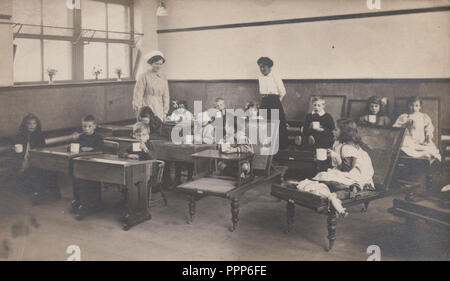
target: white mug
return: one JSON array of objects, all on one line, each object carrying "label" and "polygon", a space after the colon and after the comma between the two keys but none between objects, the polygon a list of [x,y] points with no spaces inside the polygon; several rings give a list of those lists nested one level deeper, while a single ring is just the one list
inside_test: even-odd
[{"label": "white mug", "polygon": [[319,129],[320,127],[320,122],[318,121],[313,121],[312,124],[313,129]]},{"label": "white mug", "polygon": [[320,161],[324,161],[327,160],[327,149],[319,148],[317,149],[316,150],[316,159]]},{"label": "white mug", "polygon": [[15,152],[18,153],[22,153],[23,151],[23,145],[21,144],[15,144]]},{"label": "white mug", "polygon": [[141,150],[141,148],[140,143],[133,143],[132,146],[132,151],[135,152],[140,152]]},{"label": "white mug", "polygon": [[370,123],[372,123],[372,124],[376,123],[376,115],[369,115],[368,118]]},{"label": "white mug", "polygon": [[78,143],[71,143],[70,146],[70,152],[73,153],[79,153],[80,149],[80,144]]},{"label": "white mug", "polygon": [[185,144],[193,144],[194,137],[192,136],[194,135],[186,135],[185,138]]}]

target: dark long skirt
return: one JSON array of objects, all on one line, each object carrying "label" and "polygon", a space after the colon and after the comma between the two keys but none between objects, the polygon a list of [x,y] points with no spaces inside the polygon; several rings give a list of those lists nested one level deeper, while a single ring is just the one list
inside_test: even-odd
[{"label": "dark long skirt", "polygon": [[271,121],[271,109],[279,109],[279,149],[283,149],[287,148],[288,144],[288,139],[285,114],[279,95],[275,95],[262,95],[262,97],[260,105],[260,109],[267,109],[267,120]]}]

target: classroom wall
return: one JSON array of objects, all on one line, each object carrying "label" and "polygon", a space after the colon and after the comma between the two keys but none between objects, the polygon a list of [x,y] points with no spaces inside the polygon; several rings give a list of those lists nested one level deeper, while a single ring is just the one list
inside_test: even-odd
[{"label": "classroom wall", "polygon": [[61,85],[27,86],[0,88],[0,103],[1,107],[0,114],[0,139],[13,136],[15,135],[22,119],[28,113],[34,113],[40,118],[45,131],[79,127],[82,117],[88,114],[95,115],[99,123],[120,121],[135,118],[135,114],[131,104],[134,82],[105,82],[103,83],[89,83],[74,85]]},{"label": "classroom wall", "polygon": [[[307,112],[309,104],[310,97],[314,95],[345,95],[348,99],[367,99],[374,94],[381,97],[387,97],[392,105],[395,97],[407,97],[415,95],[434,97],[439,97],[441,102],[441,128],[450,128],[450,95],[449,91],[450,87],[450,79],[438,80],[348,80],[284,80],[287,94],[282,103],[288,120],[303,120]],[[203,100],[203,109],[212,108],[216,97],[224,97],[227,101],[227,108],[243,108],[247,101],[259,101],[261,97],[257,94],[258,84],[256,80],[191,81],[186,80],[184,81],[173,81],[169,82],[169,89],[172,98],[176,99],[187,100],[189,109],[193,110],[193,104],[194,100]],[[389,107],[393,115],[393,106]]]},{"label": "classroom wall", "polygon": [[374,12],[404,9],[444,6],[449,6],[448,1],[381,1],[382,5],[381,10],[369,10],[366,6],[366,1],[356,0],[338,1],[334,0],[320,1],[266,0],[243,1],[197,0],[188,1],[176,0],[167,0],[169,16],[159,18],[158,37],[160,49],[167,55],[166,73],[170,79],[254,79],[259,71],[256,64],[257,58],[263,55],[272,57],[275,62],[274,69],[285,79],[367,78],[436,78],[447,77],[450,70],[449,59],[449,11],[440,12],[378,17],[248,27],[165,33],[168,29],[273,20]]},{"label": "classroom wall", "polygon": [[[13,38],[11,25],[7,24],[0,24],[0,86],[9,86],[13,84],[13,71],[12,73],[13,65]],[[10,22],[10,19],[7,18],[12,15],[12,0],[2,0],[0,3],[0,22]]]}]

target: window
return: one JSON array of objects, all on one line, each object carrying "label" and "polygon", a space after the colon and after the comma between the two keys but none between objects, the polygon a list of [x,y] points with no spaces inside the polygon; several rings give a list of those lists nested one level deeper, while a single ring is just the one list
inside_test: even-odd
[{"label": "window", "polygon": [[20,82],[41,81],[42,77],[41,76],[42,67],[41,56],[41,44],[40,40],[24,39],[16,39],[14,43],[18,45],[14,61],[14,82]]},{"label": "window", "polygon": [[131,78],[130,70],[133,63],[130,59],[130,53],[134,44],[134,12],[133,0],[81,0],[81,10],[67,9],[66,0],[13,0],[13,21],[18,24],[14,26],[14,43],[17,47],[14,65],[14,79],[16,83],[44,82],[48,81],[47,68],[59,70],[52,80],[56,81],[89,80],[95,79],[93,72],[94,67],[102,69],[98,79],[117,79],[116,70],[120,68],[122,73],[121,78]]}]

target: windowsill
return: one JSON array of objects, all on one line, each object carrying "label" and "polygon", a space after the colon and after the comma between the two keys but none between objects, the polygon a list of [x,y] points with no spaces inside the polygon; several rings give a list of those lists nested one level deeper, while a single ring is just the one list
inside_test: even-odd
[{"label": "windowsill", "polygon": [[6,86],[0,87],[0,89],[7,89],[28,88],[57,88],[63,86],[67,87],[68,86],[83,86],[104,85],[127,84],[135,83],[137,81],[130,79],[124,79],[120,81],[110,79],[108,80],[96,80],[74,81],[55,81],[54,84],[48,84],[48,82],[32,82],[28,83],[26,82],[20,83],[10,86]]}]

